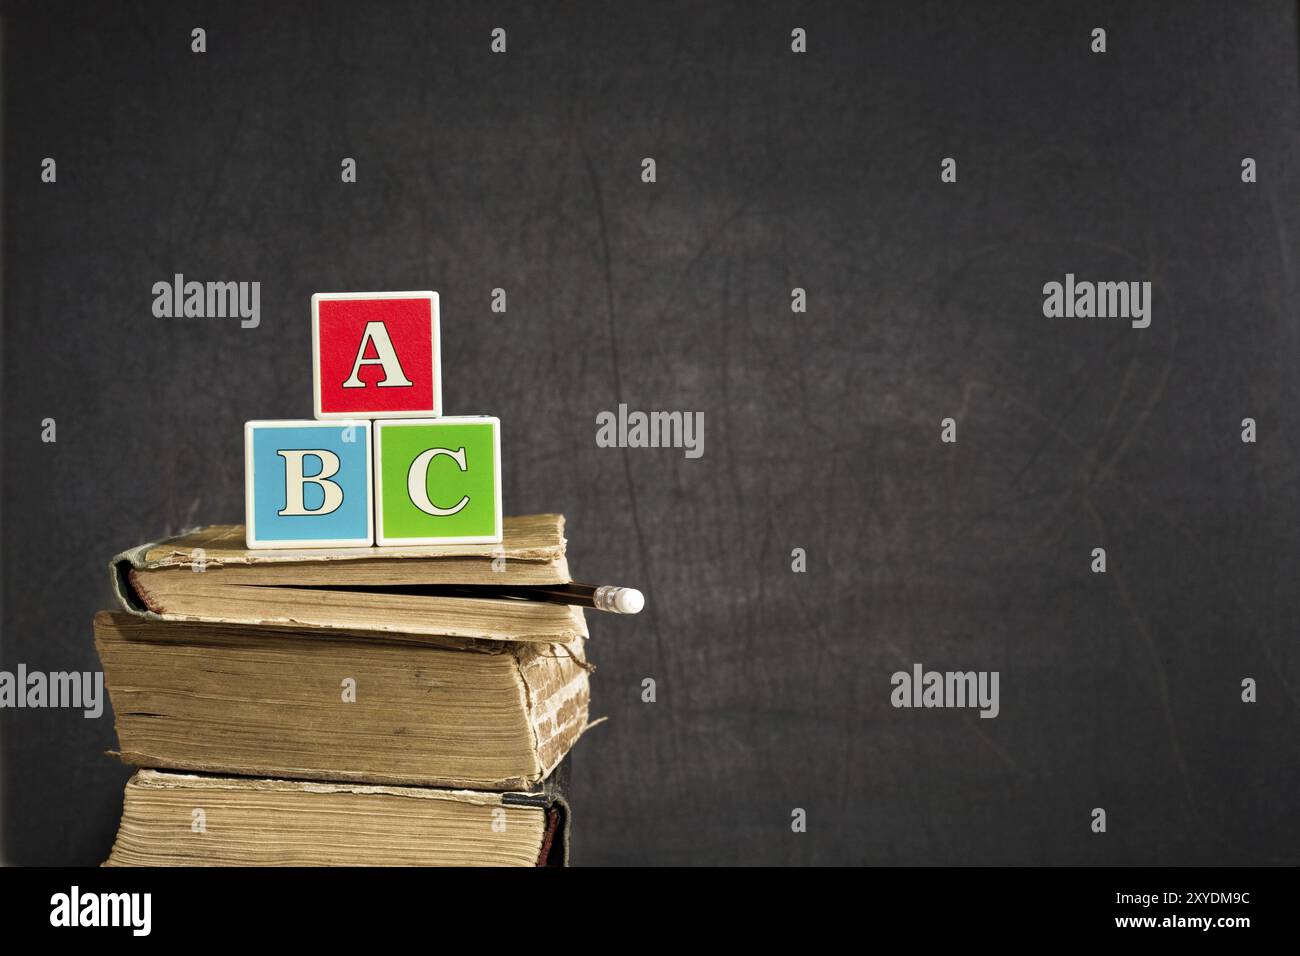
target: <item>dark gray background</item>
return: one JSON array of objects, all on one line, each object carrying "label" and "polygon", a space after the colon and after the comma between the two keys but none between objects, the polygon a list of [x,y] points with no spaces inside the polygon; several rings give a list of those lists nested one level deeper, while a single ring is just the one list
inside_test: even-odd
[{"label": "dark gray background", "polygon": [[[317,290],[439,289],[448,411],[501,416],[507,512],[565,512],[574,574],[641,586],[651,602],[639,619],[593,619],[594,716],[610,716],[575,751],[577,863],[1275,863],[1300,859],[1299,453],[1297,22],[1293,3],[1033,4],[470,4],[154,4],[11,7],[4,25],[3,662],[46,670],[98,668],[89,622],[110,601],[104,564],[116,550],[198,523],[242,521],[242,421],[311,415],[309,295]],[[111,717],[4,711],[4,837],[11,862],[98,864],[112,842],[127,770],[100,753],[114,744]],[[911,665],[1001,672],[1001,715],[892,709],[889,675]],[[1153,324],[1043,318],[1041,286],[1069,271],[1085,279],[1153,282]],[[193,279],[261,281],[263,324],[153,318],[151,285],[178,271]],[[594,416],[618,405],[705,412],[705,454],[596,448]],[[488,53],[492,27],[509,29],[509,54]],[[1109,53],[1089,53],[1092,27],[1108,28]],[[359,183],[339,182],[341,157],[358,159]],[[959,420],[958,444],[940,444],[940,419]],[[1094,546],[1109,550],[1109,574],[1089,573]],[[191,27],[208,29],[208,53],[189,53]],[[789,52],[792,27],[808,29],[808,55]],[[58,184],[39,183],[42,157],[58,159]],[[808,289],[808,314],[790,313],[791,287]],[[508,289],[509,313],[490,313],[490,290]],[[1259,680],[1259,703],[1239,702],[1244,676]],[[1259,183],[1240,182],[1241,157],[1258,160]],[[958,184],[939,182],[944,156],[958,159]],[[807,548],[808,573],[790,573],[791,548]],[[1258,419],[1258,444],[1239,441],[1244,416]],[[642,678],[657,679],[658,703],[640,703]],[[658,183],[639,181],[644,156],[658,160]],[[57,445],[39,441],[44,417],[58,420]],[[1096,806],[1110,813],[1105,836],[1088,829]],[[808,833],[790,832],[793,807],[807,809]]]}]

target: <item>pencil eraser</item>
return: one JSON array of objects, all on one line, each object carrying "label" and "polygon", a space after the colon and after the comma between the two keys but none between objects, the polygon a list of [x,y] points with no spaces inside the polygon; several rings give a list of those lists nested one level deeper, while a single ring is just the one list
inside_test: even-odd
[{"label": "pencil eraser", "polygon": [[620,588],[615,595],[615,607],[618,612],[624,614],[637,614],[644,608],[645,602],[643,594],[639,590],[631,588]]}]

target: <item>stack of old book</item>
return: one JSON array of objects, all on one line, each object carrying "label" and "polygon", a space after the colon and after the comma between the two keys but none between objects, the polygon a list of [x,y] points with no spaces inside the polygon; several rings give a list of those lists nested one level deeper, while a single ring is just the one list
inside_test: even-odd
[{"label": "stack of old book", "polygon": [[216,526],[126,552],[114,560],[112,572],[121,609],[96,615],[95,637],[114,709],[121,759],[140,768],[127,784],[122,820],[108,865],[556,865],[568,860],[569,812],[561,783],[566,755],[587,726],[589,690],[583,610],[571,604],[527,599],[570,581],[561,515],[506,518],[502,542],[325,550],[248,550],[242,526]]}]

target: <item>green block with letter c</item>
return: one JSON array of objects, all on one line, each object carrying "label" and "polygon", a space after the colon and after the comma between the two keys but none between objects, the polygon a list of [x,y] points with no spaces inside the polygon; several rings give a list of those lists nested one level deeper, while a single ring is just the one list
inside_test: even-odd
[{"label": "green block with letter c", "polygon": [[484,416],[374,421],[376,541],[381,546],[451,543],[489,543],[502,541],[499,419]]}]

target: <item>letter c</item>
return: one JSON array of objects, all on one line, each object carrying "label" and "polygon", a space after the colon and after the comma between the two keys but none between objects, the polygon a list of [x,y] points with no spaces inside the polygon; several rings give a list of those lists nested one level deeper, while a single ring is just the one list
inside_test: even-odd
[{"label": "letter c", "polygon": [[436,516],[449,516],[460,512],[470,501],[469,496],[463,496],[455,506],[449,509],[440,508],[431,502],[427,490],[427,473],[433,459],[439,455],[446,455],[456,462],[462,472],[467,471],[465,447],[461,447],[455,452],[445,448],[435,448],[424,451],[414,460],[408,472],[408,493],[413,504],[423,512]]}]

